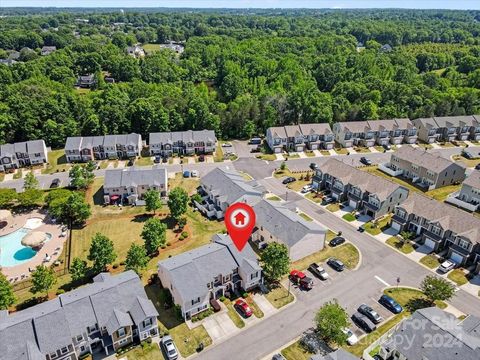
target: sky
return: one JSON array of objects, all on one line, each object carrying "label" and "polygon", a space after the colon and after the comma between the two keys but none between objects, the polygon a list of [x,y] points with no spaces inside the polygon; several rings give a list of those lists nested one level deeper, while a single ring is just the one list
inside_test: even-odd
[{"label": "sky", "polygon": [[0,0],[0,7],[4,7],[17,6],[22,7],[26,6],[41,7],[53,6],[56,7],[118,7],[122,8],[135,7],[181,7],[204,8],[403,8],[426,9],[480,9],[480,0]]}]

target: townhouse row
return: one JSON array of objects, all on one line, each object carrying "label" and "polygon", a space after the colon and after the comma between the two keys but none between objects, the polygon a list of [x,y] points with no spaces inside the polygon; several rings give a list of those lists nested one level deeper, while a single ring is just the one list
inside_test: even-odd
[{"label": "townhouse row", "polygon": [[[84,162],[92,160],[117,159],[126,159],[140,157],[143,147],[146,146],[140,134],[131,134],[95,136],[85,137],[69,137],[66,142],[65,151],[67,162]],[[189,130],[190,131],[176,132],[153,133],[149,134],[149,152],[151,156],[158,155],[164,157],[168,157],[174,154],[184,155],[203,154],[210,154],[214,152],[217,144],[217,140],[214,131],[208,130],[195,131]]]},{"label": "townhouse row", "polygon": [[6,144],[0,145],[0,171],[6,172],[7,171],[23,167],[43,164],[48,162],[48,158],[47,149],[44,140],[32,140],[34,141],[29,141],[10,144]]},{"label": "townhouse row", "polygon": [[480,114],[470,116],[436,117],[411,120],[406,118],[382,120],[356,121],[340,122],[334,123],[332,127],[327,123],[303,124],[268,128],[266,132],[267,143],[273,152],[278,153],[284,150],[301,152],[305,150],[332,149],[336,142],[340,147],[349,148],[355,146],[362,146],[369,147],[377,145],[398,144],[415,144],[418,139],[426,143],[431,143],[437,141],[471,140],[476,141],[480,140]]},{"label": "townhouse row", "polygon": [[0,311],[0,338],[1,360],[29,359],[36,360],[75,360],[85,357],[88,353],[95,354],[94,358],[103,358],[115,353],[119,349],[132,343],[142,341],[159,334],[157,322],[158,313],[152,302],[148,299],[140,279],[132,270],[114,276],[108,273],[101,273],[95,277],[93,283],[61,295],[56,298],[23,310],[9,314],[7,310]]}]

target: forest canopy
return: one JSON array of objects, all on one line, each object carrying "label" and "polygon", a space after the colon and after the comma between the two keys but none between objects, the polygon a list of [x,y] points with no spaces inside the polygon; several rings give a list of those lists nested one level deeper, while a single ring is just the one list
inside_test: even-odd
[{"label": "forest canopy", "polygon": [[[149,132],[191,129],[214,129],[221,138],[244,137],[263,133],[267,127],[287,124],[406,117],[410,118],[480,113],[480,11],[400,10],[251,10],[182,11],[178,10],[102,10],[30,9],[12,8],[0,10],[0,59],[8,59],[16,52],[18,61],[8,65],[0,64],[0,141],[11,142],[42,138],[52,147],[63,147],[66,136],[136,132],[146,136]],[[91,90],[75,88],[77,76],[94,74],[98,84]],[[136,58],[128,55],[126,48],[135,44],[146,47],[147,56]],[[181,44],[186,50],[180,54],[157,46],[172,41]],[[57,50],[46,56],[40,56],[42,46],[56,46]],[[115,83],[104,82],[105,76],[114,77]]]}]

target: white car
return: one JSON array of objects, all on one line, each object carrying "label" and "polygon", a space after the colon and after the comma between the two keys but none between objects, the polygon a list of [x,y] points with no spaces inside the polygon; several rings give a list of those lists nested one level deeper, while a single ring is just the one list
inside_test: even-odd
[{"label": "white car", "polygon": [[358,342],[358,338],[357,337],[350,329],[346,328],[345,328],[341,330],[343,331],[342,332],[347,335],[347,341],[348,345],[353,345],[357,343]]},{"label": "white car", "polygon": [[311,191],[312,190],[312,186],[310,185],[306,185],[302,188],[301,193],[307,193]]},{"label": "white car", "polygon": [[168,335],[167,335],[162,338],[160,343],[163,349],[168,360],[177,360],[178,358],[178,352],[172,338]]},{"label": "white car", "polygon": [[198,171],[196,170],[192,170],[190,174],[191,177],[198,177],[199,175]]},{"label": "white car", "polygon": [[455,268],[457,265],[456,263],[450,260],[446,260],[439,266],[438,270],[443,273],[446,273],[451,270]]}]

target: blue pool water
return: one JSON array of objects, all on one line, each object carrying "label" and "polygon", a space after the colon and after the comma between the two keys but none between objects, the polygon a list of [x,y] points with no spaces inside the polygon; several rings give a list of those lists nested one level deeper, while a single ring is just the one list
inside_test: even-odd
[{"label": "blue pool water", "polygon": [[28,260],[35,256],[36,252],[29,247],[26,247],[21,244],[21,241],[25,235],[30,231],[22,228],[14,232],[4,236],[0,236],[0,266],[7,267],[14,266],[23,263]]}]

